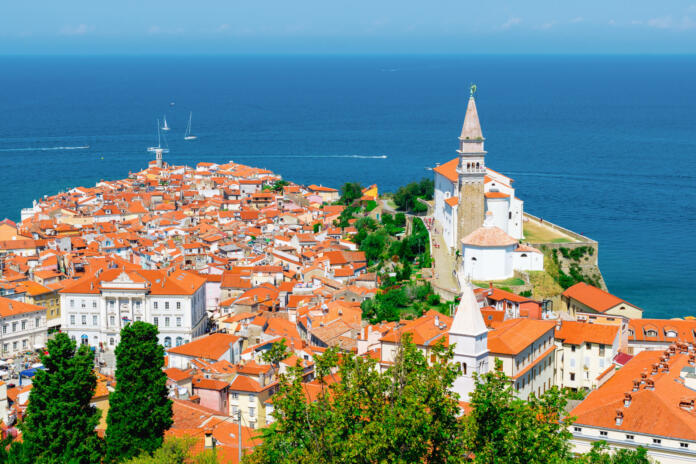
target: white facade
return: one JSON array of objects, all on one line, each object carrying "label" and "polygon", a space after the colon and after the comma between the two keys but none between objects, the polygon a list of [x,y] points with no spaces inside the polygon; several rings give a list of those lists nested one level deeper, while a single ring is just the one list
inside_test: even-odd
[{"label": "white facade", "polygon": [[152,295],[146,282],[133,282],[124,272],[116,280],[109,282],[102,282],[100,293],[61,293],[62,322],[62,330],[79,343],[97,347],[101,346],[107,349],[114,349],[120,339],[120,331],[129,321],[144,321],[155,325],[159,331],[159,343],[166,347],[177,346],[190,341],[195,337],[204,334],[207,326],[205,288],[204,284],[191,295]]},{"label": "white facade", "polygon": [[515,245],[502,246],[498,247],[482,247],[467,245],[462,245],[462,260],[464,275],[468,275],[473,280],[479,281],[502,280],[513,277],[514,274],[513,261],[512,257],[514,253]]},{"label": "white facade", "polygon": [[[12,356],[18,353],[45,347],[47,335],[46,310],[42,308],[36,311],[22,312],[17,314],[0,317],[0,326],[2,326],[2,332],[0,335],[0,345],[3,356]],[[18,302],[14,304],[22,304]]]},{"label": "white facade", "polygon": [[460,277],[460,285],[464,291],[461,300],[449,331],[449,342],[450,346],[454,345],[454,353],[452,362],[459,368],[459,374],[453,385],[452,390],[459,395],[461,401],[469,401],[469,396],[475,390],[474,373],[481,375],[487,373],[489,369],[488,362],[487,330],[477,301],[470,283],[463,281]]}]

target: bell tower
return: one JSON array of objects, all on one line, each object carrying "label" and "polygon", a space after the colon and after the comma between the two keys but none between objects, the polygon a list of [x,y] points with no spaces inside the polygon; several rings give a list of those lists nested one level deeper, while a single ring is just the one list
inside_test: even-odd
[{"label": "bell tower", "polygon": [[459,139],[460,146],[457,152],[459,156],[459,163],[457,169],[459,184],[457,214],[457,235],[456,246],[458,250],[461,245],[460,241],[468,234],[482,226],[484,217],[484,178],[486,173],[484,141],[478,116],[474,95],[476,91],[476,85],[471,85],[470,96],[462,129]]}]

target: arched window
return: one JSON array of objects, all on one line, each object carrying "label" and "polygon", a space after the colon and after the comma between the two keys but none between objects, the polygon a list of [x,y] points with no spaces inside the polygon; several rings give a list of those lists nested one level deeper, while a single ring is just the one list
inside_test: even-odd
[{"label": "arched window", "polygon": [[521,256],[522,258],[526,258],[527,256],[527,254],[526,253],[522,253]]},{"label": "arched window", "polygon": [[473,262],[477,261],[477,258],[476,257],[472,257],[471,260],[471,261],[475,261]]},{"label": "arched window", "polygon": [[167,336],[164,340],[164,347],[167,348],[171,347],[171,337]]},{"label": "arched window", "polygon": [[467,375],[467,365],[464,361],[462,364],[461,362],[461,367],[462,373],[463,375]]},{"label": "arched window", "polygon": [[176,340],[176,346],[179,346],[183,344],[183,341],[182,337],[177,337]]}]

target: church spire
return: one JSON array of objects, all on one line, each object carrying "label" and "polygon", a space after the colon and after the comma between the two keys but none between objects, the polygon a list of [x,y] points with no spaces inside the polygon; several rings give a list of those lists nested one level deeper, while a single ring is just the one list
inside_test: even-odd
[{"label": "church spire", "polygon": [[461,300],[449,331],[449,344],[453,347],[453,362],[458,368],[458,375],[453,384],[452,391],[456,392],[462,401],[469,401],[469,396],[473,391],[475,387],[474,373],[481,375],[488,372],[487,328],[485,324],[471,284],[468,278],[463,276],[461,269],[458,274],[460,285],[462,291]]},{"label": "church spire", "polygon": [[479,119],[474,95],[476,91],[476,86],[472,84],[470,91],[470,96],[460,137],[460,140],[478,140],[483,139],[483,137]]},{"label": "church spire", "polygon": [[481,314],[479,305],[476,299],[471,282],[468,280],[468,276],[462,279],[460,270],[459,280],[460,286],[462,292],[461,299],[456,312],[449,333],[459,335],[478,336],[487,333],[487,328]]}]

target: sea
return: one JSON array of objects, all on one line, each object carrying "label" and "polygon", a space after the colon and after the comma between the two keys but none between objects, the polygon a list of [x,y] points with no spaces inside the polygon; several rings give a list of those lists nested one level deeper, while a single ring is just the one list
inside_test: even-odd
[{"label": "sea", "polygon": [[[682,317],[696,314],[696,56],[408,56],[286,56],[0,56],[0,216],[18,220],[21,208],[31,206],[32,200],[77,186],[93,186],[97,181],[118,179],[145,167],[153,156],[145,148],[157,144],[156,119],[165,117],[171,129],[166,136],[166,162],[178,164],[233,161],[270,169],[295,182],[339,187],[343,182],[377,183],[381,193],[434,174],[428,169],[454,157],[471,83],[477,84],[477,105],[486,142],[488,166],[513,178],[516,192],[529,212],[599,241],[599,263],[610,292],[644,309],[644,317]],[[195,141],[182,140],[190,112]]]}]

